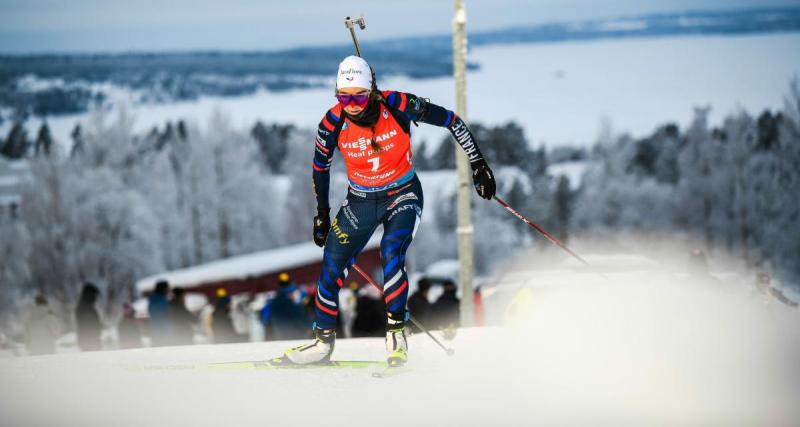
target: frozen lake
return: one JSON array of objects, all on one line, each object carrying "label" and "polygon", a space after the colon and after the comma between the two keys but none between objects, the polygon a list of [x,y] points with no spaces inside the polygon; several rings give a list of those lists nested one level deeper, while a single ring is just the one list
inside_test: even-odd
[{"label": "frozen lake", "polygon": [[[469,60],[481,64],[481,69],[468,74],[468,116],[470,120],[493,124],[515,120],[523,126],[530,142],[552,146],[567,144],[589,145],[594,142],[604,120],[616,131],[642,135],[671,120],[684,126],[688,123],[696,106],[712,105],[711,124],[718,123],[723,116],[740,108],[756,114],[767,108],[780,108],[792,77],[800,75],[800,33],[726,37],[682,37],[496,46],[473,49]],[[334,100],[330,88],[275,93],[264,91],[249,96],[230,98],[207,97],[194,102],[135,106],[131,109],[137,118],[136,128],[141,131],[182,118],[202,126],[215,108],[227,113],[236,126],[249,130],[256,120],[270,122],[290,122],[305,127],[314,127]],[[447,107],[454,107],[454,86],[452,78],[418,80],[401,77],[382,80],[378,76],[382,88],[402,90],[426,97]],[[66,140],[76,121],[86,119],[86,114],[51,118],[49,122],[57,139]],[[446,132],[427,126],[414,129],[417,138],[439,141]],[[29,124],[32,137],[40,123],[33,119]],[[5,135],[10,124],[5,123],[0,130]]]}]

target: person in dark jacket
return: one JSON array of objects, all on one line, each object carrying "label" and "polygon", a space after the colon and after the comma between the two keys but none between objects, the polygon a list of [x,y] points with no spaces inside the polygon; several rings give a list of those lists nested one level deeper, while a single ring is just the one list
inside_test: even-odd
[{"label": "person in dark jacket", "polygon": [[100,318],[95,306],[99,295],[99,289],[91,283],[85,283],[81,293],[75,315],[76,316],[77,338],[79,348],[83,351],[96,351],[101,350],[101,345],[100,336],[102,328]]},{"label": "person in dark jacket", "polygon": [[227,290],[223,288],[219,288],[216,293],[217,299],[215,303],[214,310],[212,317],[212,330],[214,343],[233,343],[241,341],[241,336],[236,332],[232,322],[231,303],[231,298],[227,295]]},{"label": "person in dark jacket", "polygon": [[169,302],[168,298],[169,290],[169,282],[162,280],[157,282],[154,290],[150,295],[148,299],[149,303],[148,307],[149,315],[149,331],[153,346],[166,346],[172,344],[174,338],[169,316]]},{"label": "person in dark jacket", "polygon": [[269,339],[277,340],[302,339],[307,337],[307,332],[312,323],[307,315],[305,307],[297,303],[293,297],[296,287],[291,282],[288,273],[281,273],[279,277],[277,294],[269,304],[268,310],[269,314],[266,324]]},{"label": "person in dark jacket", "polygon": [[353,337],[380,337],[384,335],[387,321],[385,303],[381,296],[380,292],[371,286],[361,288],[356,304],[356,317],[353,326]]},{"label": "person in dark jacket", "polygon": [[185,308],[185,290],[182,288],[174,288],[172,293],[173,297],[169,304],[169,316],[174,338],[174,345],[189,345],[193,344],[195,317]]},{"label": "person in dark jacket", "polygon": [[444,292],[436,302],[431,306],[431,319],[432,327],[438,329],[455,328],[459,327],[460,305],[458,297],[456,296],[457,288],[456,284],[450,280],[446,280],[443,284]]},{"label": "person in dark jacket", "polygon": [[[431,304],[428,299],[428,295],[431,284],[428,278],[423,278],[418,281],[417,290],[408,300],[408,310],[411,315],[423,325],[427,325]],[[412,329],[416,332],[420,332],[414,325]]]}]

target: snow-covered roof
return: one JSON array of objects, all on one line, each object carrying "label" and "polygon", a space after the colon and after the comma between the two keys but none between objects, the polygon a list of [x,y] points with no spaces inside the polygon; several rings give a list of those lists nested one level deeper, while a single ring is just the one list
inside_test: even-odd
[{"label": "snow-covered roof", "polygon": [[[137,281],[136,289],[139,294],[152,290],[158,280],[166,280],[174,287],[192,288],[209,283],[231,280],[240,280],[277,272],[321,261],[323,252],[321,248],[311,242],[232,257],[182,269],[162,273],[143,278]],[[380,238],[382,234],[375,232],[364,249],[372,249],[380,246]]]},{"label": "snow-covered roof", "polygon": [[425,276],[439,278],[445,279],[444,278],[455,280],[458,278],[460,267],[459,261],[455,259],[443,259],[445,260],[440,260],[433,263],[428,266],[425,271]]}]

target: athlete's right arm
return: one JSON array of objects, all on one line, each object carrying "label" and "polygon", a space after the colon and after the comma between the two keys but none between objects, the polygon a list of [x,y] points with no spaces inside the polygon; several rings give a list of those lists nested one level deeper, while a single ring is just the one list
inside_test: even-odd
[{"label": "athlete's right arm", "polygon": [[337,143],[340,117],[336,116],[330,109],[320,122],[315,140],[315,152],[312,167],[312,184],[317,202],[317,214],[314,218],[313,237],[314,242],[320,247],[324,246],[330,226],[329,186],[330,182],[330,168]]},{"label": "athlete's right arm", "polygon": [[315,140],[315,152],[313,162],[313,169],[312,174],[313,188],[317,202],[317,210],[330,209],[329,200],[330,167],[336,146],[336,140],[338,136],[335,131],[339,128],[337,125],[340,119],[333,112],[329,110],[320,122]]}]

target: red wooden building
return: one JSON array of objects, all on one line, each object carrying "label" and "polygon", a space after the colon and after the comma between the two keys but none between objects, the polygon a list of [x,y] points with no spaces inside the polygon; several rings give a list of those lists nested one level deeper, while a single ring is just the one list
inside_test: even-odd
[{"label": "red wooden building", "polygon": [[[214,299],[217,288],[225,288],[229,296],[245,292],[255,294],[277,289],[279,273],[285,272],[290,275],[291,281],[299,285],[315,285],[321,271],[323,250],[310,242],[281,248],[233,257],[174,271],[166,272],[141,279],[136,284],[137,293],[142,296],[152,291],[159,280],[167,280],[171,288],[180,287],[190,292],[203,294],[210,300]],[[374,235],[355,262],[378,282],[382,284],[380,256],[380,237]],[[356,272],[352,270],[346,282],[355,282],[365,286],[369,284]]]}]

